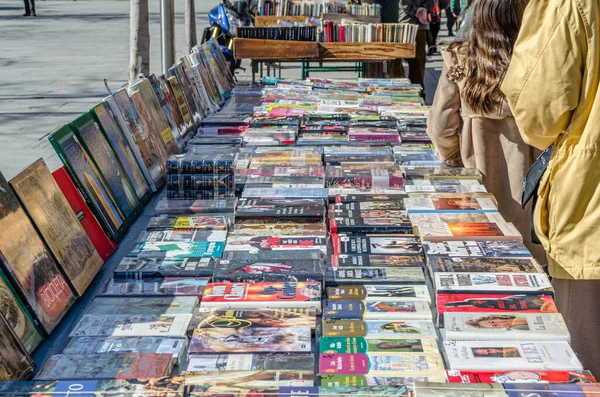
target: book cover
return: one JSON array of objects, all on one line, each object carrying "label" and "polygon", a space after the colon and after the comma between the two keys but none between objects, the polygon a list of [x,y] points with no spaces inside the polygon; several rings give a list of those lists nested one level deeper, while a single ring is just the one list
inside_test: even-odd
[{"label": "book cover", "polygon": [[250,253],[268,250],[274,251],[283,250],[287,251],[294,250],[318,249],[327,255],[327,243],[325,238],[309,236],[300,237],[290,236],[286,237],[276,236],[254,236],[252,237],[229,237],[224,251],[249,251]]},{"label": "book cover", "polygon": [[389,376],[396,376],[411,375],[415,376],[438,375],[444,375],[444,364],[439,354],[430,356],[426,355],[411,355],[398,353],[394,355],[383,355],[375,353],[373,354],[321,354],[319,358],[319,374],[323,375],[336,374],[361,374]]},{"label": "book cover", "polygon": [[164,315],[142,314],[135,315],[127,314],[99,315],[93,315],[85,314],[71,332],[68,337],[99,336],[131,337],[152,336],[175,337],[185,337],[190,322],[192,318],[192,314],[174,314]]},{"label": "book cover", "polygon": [[535,395],[543,397],[551,397],[574,396],[583,397],[592,395],[596,395],[600,392],[600,388],[596,385],[561,384],[552,383],[550,384],[532,384],[522,383],[518,384],[514,383],[505,383],[503,385],[508,397],[520,397],[534,394]]},{"label": "book cover", "polygon": [[417,213],[423,213],[466,212],[473,213],[492,212],[498,212],[497,206],[493,199],[489,198],[471,197],[457,198],[417,198],[411,197],[404,199],[406,210],[408,214]]},{"label": "book cover", "polygon": [[[314,370],[309,371],[297,370],[258,370],[254,371],[204,371],[188,372],[184,373],[185,384],[187,385],[189,396],[201,396],[217,394],[221,394],[225,391],[236,396],[244,396],[251,397],[249,391],[271,389],[285,386],[292,387],[304,387],[313,386],[315,377]],[[215,389],[211,393],[211,387]]]},{"label": "book cover", "polygon": [[500,341],[513,340],[524,341],[528,340],[537,341],[541,340],[548,341],[570,341],[570,335],[562,315],[558,313],[490,313],[481,312],[475,313],[457,313],[447,312],[444,316],[446,336],[447,340],[496,340]]},{"label": "book cover", "polygon": [[490,370],[508,370],[516,368],[523,370],[584,370],[569,344],[563,341],[551,342],[467,341],[447,341],[442,344],[449,365],[449,369],[481,371]]},{"label": "book cover", "polygon": [[331,233],[369,233],[392,234],[413,234],[413,226],[409,219],[404,215],[399,215],[395,216],[392,214],[385,215],[381,217],[362,217],[362,215],[354,215],[348,212],[347,216],[338,216],[337,214],[329,218],[329,229]]},{"label": "book cover", "polygon": [[439,383],[423,383],[417,382],[415,385],[415,393],[420,397],[424,396],[425,397],[509,397],[502,386],[503,385],[489,384],[484,384],[462,385]]},{"label": "book cover", "polygon": [[431,310],[427,301],[406,301],[328,301],[323,308],[323,318],[335,320],[400,320],[432,320]]},{"label": "book cover", "polygon": [[128,297],[137,296],[192,296],[201,297],[208,283],[208,278],[198,277],[193,278],[189,277],[173,277],[171,278],[141,279],[142,280],[130,279],[109,279],[100,290],[97,294],[98,297],[107,296],[124,296]]},{"label": "book cover", "polygon": [[194,309],[194,318],[189,326],[194,328],[245,328],[268,327],[275,328],[308,327],[312,329],[316,329],[316,310],[312,309],[292,308],[272,308],[250,309],[206,308],[200,307]]},{"label": "book cover", "polygon": [[264,205],[248,207],[248,206],[238,206],[236,213],[236,219],[242,222],[246,219],[263,219],[272,218],[272,220],[280,221],[313,222],[319,222],[323,220],[324,216],[324,204],[318,205],[295,206],[277,205]]},{"label": "book cover", "polygon": [[174,366],[183,361],[188,343],[185,337],[180,338],[156,336],[139,336],[133,337],[129,336],[125,337],[119,336],[101,336],[97,337],[82,336],[70,338],[61,354],[103,354],[126,353],[139,353],[172,354],[174,361]]},{"label": "book cover", "polygon": [[434,287],[437,293],[492,293],[497,292],[501,293],[532,294],[536,295],[541,293],[553,295],[553,289],[548,276],[544,273],[497,273],[434,273]]},{"label": "book cover", "polygon": [[120,353],[118,354],[94,354],[68,355],[64,354],[52,355],[43,365],[35,379],[40,380],[69,380],[73,379],[82,380],[105,379],[126,379],[131,380],[135,379],[158,378],[169,376],[172,369],[172,354],[132,353]]},{"label": "book cover", "polygon": [[162,377],[158,378],[123,380],[108,379],[104,380],[59,380],[15,382],[3,382],[0,386],[0,393],[13,396],[30,396],[33,392],[36,397],[64,396],[76,393],[84,395],[102,395],[118,393],[123,393],[130,397],[184,397],[185,386],[179,382],[179,378]]},{"label": "book cover", "polygon": [[52,256],[5,179],[0,172],[0,266],[9,277],[12,284],[25,300],[46,332],[51,332],[64,316],[75,300],[75,296]]},{"label": "book cover", "polygon": [[424,263],[423,258],[419,255],[344,255],[332,255],[330,258],[330,266],[335,268],[340,267],[417,267],[421,268],[424,267]]},{"label": "book cover", "polygon": [[374,255],[419,255],[421,251],[421,245],[419,237],[409,236],[384,236],[346,235],[332,235],[331,239],[335,255],[369,254]]},{"label": "book cover", "polygon": [[363,375],[355,375],[344,374],[340,375],[318,375],[320,387],[333,387],[337,388],[344,387],[357,387],[362,388],[372,386],[376,386],[401,390],[405,389],[408,393],[399,395],[410,397],[414,386],[415,382],[438,382],[442,383],[446,382],[446,377],[438,375],[428,376],[408,376],[386,377]]},{"label": "book cover", "polygon": [[438,315],[442,315],[447,312],[513,312],[536,313],[557,313],[556,305],[551,295],[534,295],[491,293],[467,294],[447,294],[443,293],[436,296],[438,311]]},{"label": "book cover", "polygon": [[10,326],[6,321],[3,315],[0,315],[0,381],[18,381],[27,379],[34,371],[34,365],[29,355],[23,346],[19,341],[13,332]]},{"label": "book cover", "polygon": [[268,223],[244,222],[235,224],[229,234],[232,237],[259,236],[312,236],[325,238],[327,234],[327,227],[322,223],[273,222],[270,218]]},{"label": "book cover", "polygon": [[286,282],[309,281],[321,281],[323,278],[323,271],[322,262],[318,260],[303,261],[299,260],[292,260],[276,262],[234,262],[220,259],[215,269],[213,277],[214,282],[230,281],[235,282],[274,282],[279,281]]},{"label": "book cover", "polygon": [[321,308],[321,282],[259,282],[255,283],[209,283],[202,299],[202,307],[213,308],[213,307],[246,308],[284,307],[303,308],[313,308],[320,312]]},{"label": "book cover", "polygon": [[283,354],[258,353],[254,354],[220,354],[198,355],[190,355],[187,370],[188,372],[201,371],[251,371],[274,370],[291,370],[314,371],[315,365],[314,356],[310,354]]},{"label": "book cover", "polygon": [[431,301],[430,293],[426,285],[376,285],[370,284],[354,285],[342,284],[335,287],[326,287],[327,297],[330,301],[339,300],[352,300],[377,301],[383,298],[389,300],[421,300],[429,302]]},{"label": "book cover", "polygon": [[60,167],[51,174],[67,200],[73,212],[76,216],[80,224],[83,228],[100,256],[105,261],[117,250],[117,244],[110,239],[104,231],[98,221],[94,216],[82,197],[70,176],[64,167]]},{"label": "book cover", "polygon": [[537,371],[527,371],[511,370],[475,371],[447,370],[448,382],[453,383],[522,383],[585,383],[596,382],[594,376],[588,371],[549,371],[545,370]]},{"label": "book cover", "polygon": [[[392,205],[400,205],[395,203],[403,203],[404,198],[408,197],[406,193],[398,191],[388,194],[365,194],[359,193],[355,194],[349,193],[329,194],[328,200],[330,204],[341,204],[358,203],[360,209],[362,209],[362,203],[369,204],[379,204],[384,207],[378,206],[372,209],[385,209],[388,202],[392,202]],[[364,209],[371,209],[371,207],[368,207]],[[403,207],[397,209],[404,209],[404,205]]]},{"label": "book cover", "polygon": [[223,260],[236,261],[278,261],[294,259],[295,260],[308,260],[323,259],[324,254],[321,249],[314,248],[312,249],[287,251],[281,250],[270,250],[248,251],[224,251],[222,257]]},{"label": "book cover", "polygon": [[143,313],[148,315],[191,314],[199,302],[198,296],[159,296],[157,297],[98,297],[92,301],[85,311],[85,315],[109,315],[117,313],[122,315],[129,314],[138,314]]},{"label": "book cover", "polygon": [[10,183],[31,219],[35,225],[62,269],[79,295],[83,294],[105,261],[100,256],[73,212],[67,200],[53,178],[45,162],[39,159],[11,180]]},{"label": "book cover", "polygon": [[522,236],[512,224],[505,221],[499,213],[471,213],[450,212],[446,213],[415,213],[407,215],[415,228],[415,232],[424,240],[431,241],[465,240],[522,240]]},{"label": "book cover", "polygon": [[134,279],[170,277],[210,277],[213,275],[216,263],[215,258],[188,258],[177,260],[158,258],[142,258],[124,257],[118,265],[113,274],[113,278],[130,278]]},{"label": "book cover", "polygon": [[394,353],[426,355],[432,355],[439,354],[436,338],[420,339],[395,339],[352,337],[321,337],[319,341],[320,351],[321,354],[351,354],[362,353],[366,354],[373,353]]},{"label": "book cover", "polygon": [[395,210],[405,210],[404,199],[392,199],[391,197],[389,201],[357,201],[345,202],[330,204],[329,208],[330,210],[346,212],[351,211],[370,211],[374,210],[378,211]]},{"label": "book cover", "polygon": [[535,259],[531,258],[493,258],[471,257],[447,257],[429,256],[427,262],[429,269],[434,273],[492,273],[496,272],[515,273],[543,273],[543,269]]},{"label": "book cover", "polygon": [[373,267],[338,267],[336,268],[328,268],[326,274],[326,279],[327,285],[354,284],[363,284],[367,283],[378,284],[425,284],[425,277],[422,269],[417,267],[401,268]]},{"label": "book cover", "polygon": [[218,242],[198,241],[192,242],[170,241],[163,241],[151,242],[143,242],[135,246],[133,251],[129,253],[140,258],[184,259],[189,257],[212,258],[220,258],[225,247],[225,243],[217,241]]},{"label": "book cover", "polygon": [[223,242],[226,240],[227,232],[226,230],[208,230],[186,229],[169,229],[167,230],[144,231],[137,237],[136,242],[148,242],[152,243],[159,242]]},{"label": "book cover", "polygon": [[221,353],[273,353],[277,352],[288,353],[311,353],[311,330],[307,327],[296,327],[292,328],[244,328],[240,329],[230,328],[223,329],[205,328],[195,328],[188,352],[190,354]]},{"label": "book cover", "polygon": [[154,210],[155,215],[167,214],[172,215],[195,214],[210,214],[233,213],[235,212],[236,199],[197,200],[171,200],[164,198],[157,202],[157,204]]},{"label": "book cover", "polygon": [[184,216],[163,214],[150,218],[147,226],[147,230],[159,230],[182,229],[191,230],[189,229],[204,230],[228,230],[228,223],[225,217],[221,216],[199,216],[195,215],[191,216]]},{"label": "book cover", "polygon": [[427,258],[434,257],[474,257],[497,258],[511,258],[515,257],[524,258],[531,258],[532,256],[526,246],[519,240],[501,241],[487,240],[483,241],[465,240],[455,241],[442,241],[438,242],[428,241],[423,241],[423,248]]}]

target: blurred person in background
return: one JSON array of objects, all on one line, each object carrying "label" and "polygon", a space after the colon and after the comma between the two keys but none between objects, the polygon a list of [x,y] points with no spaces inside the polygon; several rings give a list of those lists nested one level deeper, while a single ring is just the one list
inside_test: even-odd
[{"label": "blurred person in background", "polygon": [[35,0],[24,0],[25,12],[23,15],[24,17],[35,16],[36,16],[35,5]]}]

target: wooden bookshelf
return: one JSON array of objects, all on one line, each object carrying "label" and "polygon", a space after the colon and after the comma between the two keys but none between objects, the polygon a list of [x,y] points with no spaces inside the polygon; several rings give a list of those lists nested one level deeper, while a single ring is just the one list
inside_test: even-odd
[{"label": "wooden bookshelf", "polygon": [[369,61],[386,60],[400,58],[415,58],[415,45],[377,42],[367,43],[326,43],[295,41],[248,39],[234,38],[234,55],[236,59],[250,59],[260,61],[291,61],[298,60],[333,61]]},{"label": "wooden bookshelf", "polygon": [[[290,22],[304,22],[308,18],[312,18],[307,16],[255,16],[255,26],[259,27],[276,26],[279,20]],[[365,23],[381,23],[381,16],[362,16],[339,13],[327,13],[329,14],[324,14],[318,19],[340,21],[343,19]]]}]

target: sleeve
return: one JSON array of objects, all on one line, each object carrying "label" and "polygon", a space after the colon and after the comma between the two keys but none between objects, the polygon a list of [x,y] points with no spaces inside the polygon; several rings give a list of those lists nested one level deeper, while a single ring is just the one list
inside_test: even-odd
[{"label": "sleeve", "polygon": [[458,132],[461,124],[460,107],[460,99],[459,88],[455,83],[450,81],[447,75],[449,68],[445,61],[443,67],[428,119],[427,133],[434,145],[437,157],[444,163],[459,166],[463,164],[460,155],[460,142]]},{"label": "sleeve", "polygon": [[419,7],[416,1],[412,0],[401,0],[400,3],[401,8],[403,9],[406,14],[412,18],[416,18],[416,12],[418,7]]},{"label": "sleeve", "polygon": [[456,14],[460,14],[461,9],[460,4],[460,0],[451,0],[450,5],[450,9],[452,13]]},{"label": "sleeve", "polygon": [[586,36],[581,18],[564,14],[567,10],[558,6],[555,1],[541,0],[532,0],[526,8],[521,31],[515,45],[511,62],[501,88],[506,97],[522,136],[525,142],[540,149],[548,148],[567,128],[570,122],[572,111],[578,106],[586,55]]}]

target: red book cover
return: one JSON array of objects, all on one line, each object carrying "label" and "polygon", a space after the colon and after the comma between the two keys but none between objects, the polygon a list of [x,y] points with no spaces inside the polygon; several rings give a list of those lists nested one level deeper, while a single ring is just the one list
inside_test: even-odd
[{"label": "red book cover", "polygon": [[341,42],[345,42],[345,26],[341,26],[340,29],[340,40]]},{"label": "red book cover", "polygon": [[551,295],[546,295],[542,294],[536,295],[508,294],[446,294],[442,293],[437,295],[438,314],[441,316],[446,312],[514,312],[537,313],[556,313],[558,312],[553,299]]},{"label": "red book cover", "polygon": [[565,383],[581,383],[596,382],[594,376],[588,371],[507,371],[501,370],[492,372],[486,371],[477,372],[473,371],[447,370],[447,375],[449,383],[512,383],[516,382]]},{"label": "red book cover", "polygon": [[101,257],[105,262],[116,250],[119,246],[109,238],[104,231],[85,203],[79,192],[64,167],[61,167],[52,173],[54,178],[64,195],[67,199],[72,209]]}]

